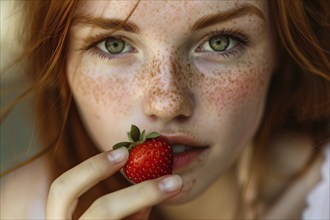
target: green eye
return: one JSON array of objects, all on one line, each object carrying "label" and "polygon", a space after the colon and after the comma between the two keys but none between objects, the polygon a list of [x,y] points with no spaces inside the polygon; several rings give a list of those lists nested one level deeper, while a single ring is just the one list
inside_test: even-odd
[{"label": "green eye", "polygon": [[244,52],[244,49],[248,48],[249,44],[249,37],[243,33],[238,31],[226,30],[219,31],[211,32],[207,36],[203,37],[203,41],[198,46],[195,50],[195,52],[202,56],[206,57],[223,57],[226,59],[233,58],[239,55]]},{"label": "green eye", "polygon": [[209,43],[210,48],[211,48],[215,51],[222,52],[220,51],[225,51],[228,47],[230,43],[230,39],[226,36],[215,36],[211,38],[208,43]]},{"label": "green eye", "polygon": [[113,38],[110,38],[105,41],[105,47],[108,52],[112,54],[118,54],[122,52],[123,52],[123,49],[124,51],[126,45],[124,40]]}]

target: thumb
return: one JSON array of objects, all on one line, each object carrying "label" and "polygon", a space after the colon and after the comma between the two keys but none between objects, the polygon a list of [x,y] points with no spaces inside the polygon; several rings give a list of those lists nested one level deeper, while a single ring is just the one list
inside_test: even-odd
[{"label": "thumb", "polygon": [[148,219],[152,209],[152,207],[148,207],[143,209],[138,212],[131,215],[124,219],[127,220],[146,220]]}]

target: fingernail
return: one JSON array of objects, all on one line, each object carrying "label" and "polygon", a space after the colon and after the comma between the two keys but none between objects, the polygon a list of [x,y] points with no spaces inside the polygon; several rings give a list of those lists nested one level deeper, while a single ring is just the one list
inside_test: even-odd
[{"label": "fingernail", "polygon": [[120,147],[122,148],[119,148],[115,150],[110,151],[107,156],[109,161],[113,163],[119,163],[127,159],[128,155],[128,150],[124,147]]},{"label": "fingernail", "polygon": [[160,190],[165,193],[173,192],[176,191],[181,188],[182,184],[182,180],[180,176],[176,175],[171,176],[167,177],[160,181],[158,185]]}]

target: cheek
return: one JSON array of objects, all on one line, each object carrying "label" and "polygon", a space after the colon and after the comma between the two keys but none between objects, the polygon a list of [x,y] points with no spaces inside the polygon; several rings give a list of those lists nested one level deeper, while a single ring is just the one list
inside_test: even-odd
[{"label": "cheek", "polygon": [[[132,107],[134,103],[132,94],[133,88],[132,83],[133,79],[127,74],[123,74],[123,71],[113,71],[111,68],[111,73],[109,73],[109,68],[106,68],[106,65],[96,64],[88,61],[84,63],[77,68],[73,68],[74,64],[68,67],[68,74],[69,82],[78,110],[87,130],[91,137],[100,149],[105,150],[109,150],[113,143],[116,143],[125,138],[124,133],[130,120],[131,120],[127,115],[131,115]],[[116,129],[112,129],[115,124]]]},{"label": "cheek", "polygon": [[[269,56],[263,56],[266,58],[257,60],[255,59],[247,60],[238,64],[231,66],[209,69],[207,73],[203,73],[200,79],[200,83],[199,87],[202,88],[201,94],[207,108],[215,110],[220,113],[224,111],[234,111],[241,110],[242,106],[249,104],[258,102],[264,98],[266,94],[268,85],[272,70],[272,62]],[[251,54],[251,57],[256,57],[256,54]]]},{"label": "cheek", "polygon": [[208,108],[213,109],[229,109],[233,110],[237,106],[249,102],[258,97],[263,93],[265,87],[266,81],[265,77],[262,77],[262,74],[256,70],[252,69],[248,71],[230,71],[227,73],[219,73],[220,77],[205,79],[209,82],[205,83],[208,85],[204,90],[203,93],[206,98],[206,104]]},{"label": "cheek", "polygon": [[[115,74],[106,74],[106,70],[101,70],[97,68],[90,70],[86,67],[81,67],[76,70],[73,75],[71,71],[70,85],[74,95],[75,99],[81,110],[87,109],[92,112],[98,117],[106,116],[115,116],[119,114],[125,114],[129,109],[129,96],[130,98],[129,79],[126,77],[122,77]],[[98,73],[102,72],[102,74]]]}]

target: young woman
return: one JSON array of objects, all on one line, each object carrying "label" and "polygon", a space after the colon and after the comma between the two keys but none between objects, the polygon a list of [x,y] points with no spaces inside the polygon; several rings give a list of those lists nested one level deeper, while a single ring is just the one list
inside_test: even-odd
[{"label": "young woman", "polygon": [[[327,180],[321,169],[328,169],[329,153],[329,45],[327,37],[329,30],[329,4],[324,1],[105,1],[31,1],[21,2],[26,13],[24,51],[26,73],[33,84],[28,92],[36,96],[40,136],[46,151],[23,166],[3,176],[1,210],[1,218],[98,219],[238,219],[283,219],[329,217],[326,197],[318,197],[318,203],[306,203]],[[132,123],[147,131],[158,131],[174,145],[187,145],[185,155],[191,158],[172,170],[174,174],[133,185],[128,184],[118,172],[125,164],[128,154],[127,149],[112,150],[112,145],[124,139]],[[329,193],[329,188],[325,188],[322,195]]]}]

